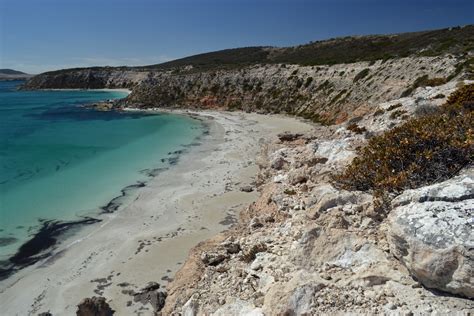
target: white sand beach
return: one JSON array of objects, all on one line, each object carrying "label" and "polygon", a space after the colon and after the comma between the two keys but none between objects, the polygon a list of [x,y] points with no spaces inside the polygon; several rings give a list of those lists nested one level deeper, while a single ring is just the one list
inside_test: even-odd
[{"label": "white sand beach", "polygon": [[239,211],[257,198],[258,192],[241,192],[241,187],[252,183],[257,171],[255,160],[263,142],[273,138],[279,133],[285,131],[300,132],[310,129],[311,125],[290,117],[241,113],[204,111],[186,113],[198,115],[210,123],[210,133],[202,140],[202,145],[190,148],[188,152],[181,156],[178,164],[164,171],[154,178],[144,187],[137,190],[129,200],[114,213],[101,215],[102,223],[84,227],[78,232],[71,232],[53,257],[20,271],[8,279],[0,282],[0,304],[3,315],[34,315],[48,311],[55,315],[74,315],[77,304],[85,297],[104,296],[118,315],[130,315],[139,312],[143,315],[153,315],[153,308],[134,302],[129,290],[138,290],[152,280],[164,286],[184,261],[191,247],[225,229],[236,219]]}]

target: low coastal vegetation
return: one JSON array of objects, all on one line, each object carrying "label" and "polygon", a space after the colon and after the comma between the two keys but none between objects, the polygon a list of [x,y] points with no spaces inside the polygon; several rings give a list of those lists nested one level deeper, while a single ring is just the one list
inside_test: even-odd
[{"label": "low coastal vegetation", "polygon": [[336,176],[337,181],[344,189],[381,192],[400,192],[405,189],[410,189],[448,179],[455,175],[463,168],[474,162],[474,83],[460,88],[450,96],[445,104],[437,109],[431,109],[423,115],[412,119],[397,127],[371,139],[365,147],[360,150],[358,155],[344,172]]},{"label": "low coastal vegetation", "polygon": [[406,90],[402,93],[401,97],[406,97],[412,94],[412,93],[415,89],[419,87],[432,86],[438,86],[446,83],[448,79],[442,78],[429,78],[428,75],[423,75],[416,79],[414,83]]},{"label": "low coastal vegetation", "polygon": [[347,127],[347,129],[357,134],[362,134],[367,131],[365,127],[361,127],[356,124],[358,123],[352,122],[354,123],[350,123]]},{"label": "low coastal vegetation", "polygon": [[355,76],[353,82],[354,80],[354,83],[362,79],[367,76],[370,71],[370,69],[368,68],[366,68],[361,71]]}]

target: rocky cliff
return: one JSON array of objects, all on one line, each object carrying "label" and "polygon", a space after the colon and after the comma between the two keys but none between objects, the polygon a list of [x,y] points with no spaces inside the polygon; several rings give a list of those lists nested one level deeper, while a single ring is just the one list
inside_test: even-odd
[{"label": "rocky cliff", "polygon": [[[474,267],[472,224],[472,210],[474,205],[472,165],[465,168],[459,176],[439,183],[401,192],[384,211],[377,206],[371,192],[347,191],[336,187],[332,175],[344,169],[357,154],[357,148],[365,145],[368,139],[417,115],[428,105],[438,107],[457,88],[454,82],[434,88],[418,88],[412,97],[406,97],[379,104],[377,108],[359,118],[357,130],[349,122],[328,127],[318,126],[313,132],[306,135],[280,135],[279,139],[265,146],[259,159],[260,169],[256,184],[261,196],[258,201],[242,211],[239,223],[229,230],[195,247],[182,267],[168,287],[168,296],[162,315],[299,315],[340,314],[387,314],[422,315],[434,312],[441,314],[468,314],[473,309]],[[407,116],[392,115],[396,111],[403,111]],[[455,295],[447,296],[441,290]],[[474,101],[471,96],[466,104]]]},{"label": "rocky cliff", "polygon": [[73,69],[65,71],[57,71],[44,73],[36,76],[27,81],[22,88],[26,90],[47,89],[90,89],[113,88],[128,88],[133,87],[147,78],[148,73],[134,70],[125,70],[113,68],[84,68],[82,69]]},{"label": "rocky cliff", "polygon": [[439,85],[456,78],[472,76],[473,64],[472,54],[474,46],[474,26],[469,26],[422,32],[387,35],[346,37],[314,42],[308,44],[285,48],[265,47],[251,47],[225,50],[192,56],[157,65],[138,67],[101,67],[70,69],[48,72],[34,77],[24,85],[24,89],[79,88],[83,89],[100,88],[128,88],[134,90],[128,98],[120,102],[117,106],[138,107],[161,107],[218,108],[230,110],[256,111],[264,113],[285,113],[310,119],[316,122],[329,123],[341,122],[354,114],[378,103],[409,95],[419,86]]},{"label": "rocky cliff", "polygon": [[218,108],[230,110],[256,111],[263,113],[283,113],[300,116],[318,122],[329,123],[340,122],[357,113],[380,102],[391,100],[411,93],[416,86],[442,83],[457,75],[455,67],[462,62],[452,56],[442,56],[438,57],[411,57],[385,61],[365,62],[327,66],[271,65],[260,65],[234,70],[223,70],[183,74],[170,72],[151,75],[146,81],[134,88],[132,93],[125,102],[126,106],[139,107],[167,107]]},{"label": "rocky cliff", "polygon": [[378,103],[409,95],[416,87],[426,85],[437,85],[466,74],[460,70],[465,60],[448,55],[435,57],[409,57],[390,60],[319,66],[306,66],[281,64],[271,65],[256,65],[232,70],[193,71],[192,66],[185,69],[161,71],[101,69],[80,69],[67,72],[53,72],[34,77],[25,85],[25,89],[74,88],[131,88],[132,92],[119,106],[143,108],[155,107],[176,108],[217,108],[229,110],[257,111],[263,113],[283,113],[300,116],[318,122],[327,123],[342,122],[351,116],[358,115]]}]

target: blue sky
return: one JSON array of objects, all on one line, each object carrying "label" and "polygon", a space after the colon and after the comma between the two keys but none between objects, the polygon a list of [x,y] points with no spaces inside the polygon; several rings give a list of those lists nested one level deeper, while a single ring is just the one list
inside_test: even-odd
[{"label": "blue sky", "polygon": [[268,45],[273,46],[284,46],[300,44],[315,40],[347,35],[404,32],[440,28],[474,23],[474,0],[286,0],[36,0],[0,0],[0,68],[12,68],[32,73],[69,67],[101,65],[139,65],[152,64],[203,52],[235,47]]}]

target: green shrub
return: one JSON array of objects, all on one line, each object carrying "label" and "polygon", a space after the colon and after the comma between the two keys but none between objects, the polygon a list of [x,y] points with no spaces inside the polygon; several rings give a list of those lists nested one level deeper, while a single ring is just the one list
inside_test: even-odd
[{"label": "green shrub", "polygon": [[387,108],[387,111],[391,111],[400,107],[402,107],[402,104],[401,103],[397,103],[397,104],[392,105]]},{"label": "green shrub", "polygon": [[324,82],[319,85],[316,89],[317,90],[324,90],[333,86],[333,85],[329,80],[325,80]]},{"label": "green shrub", "polygon": [[220,88],[218,84],[215,84],[211,86],[210,90],[213,94],[217,94],[218,93]]},{"label": "green shrub", "polygon": [[382,109],[378,109],[374,112],[374,116],[379,116],[385,113],[386,112]]},{"label": "green shrub", "polygon": [[445,78],[436,77],[436,78],[429,79],[425,82],[425,86],[430,86],[432,87],[442,85],[446,83],[447,82]]},{"label": "green shrub", "polygon": [[296,83],[296,88],[298,89],[303,85],[303,81],[300,79],[298,79]]},{"label": "green shrub", "polygon": [[449,105],[460,104],[466,106],[467,104],[468,108],[470,103],[471,105],[471,111],[472,109],[472,104],[474,101],[474,84],[470,84],[470,85],[460,87],[457,91],[449,96],[447,102],[445,102]]},{"label": "green shrub", "polygon": [[331,121],[317,113],[308,111],[304,111],[299,113],[298,112],[298,116],[302,117],[311,121],[314,123],[315,123],[323,125],[331,125],[332,123]]},{"label": "green shrub", "polygon": [[438,111],[438,107],[434,105],[421,105],[415,108],[414,115],[418,117],[424,116],[436,113]]},{"label": "green shrub", "polygon": [[411,86],[402,93],[401,97],[406,97],[410,95],[415,89],[419,87],[432,86],[436,86],[444,84],[448,81],[444,78],[428,78],[428,75],[424,75],[419,77],[418,77]]},{"label": "green shrub", "polygon": [[474,85],[468,85],[457,90],[454,94],[450,96],[446,104],[442,106],[434,113],[418,118],[412,119],[400,126],[388,131],[381,135],[372,138],[364,148],[360,149],[358,155],[343,173],[335,176],[336,184],[346,189],[367,191],[372,189],[379,197],[388,192],[399,192],[405,189],[418,187],[447,179],[455,175],[463,168],[474,163]]},{"label": "green shrub", "polygon": [[408,111],[404,110],[398,109],[400,110],[397,110],[391,113],[390,116],[391,119],[395,119],[403,115],[404,114],[408,113],[406,112]]},{"label": "green shrub", "polygon": [[354,77],[353,82],[356,82],[362,79],[367,76],[370,71],[370,69],[368,68],[366,68],[361,71]]},{"label": "green shrub", "polygon": [[334,97],[333,98],[330,102],[329,104],[333,104],[340,99],[342,95],[346,93],[347,91],[348,90],[344,89],[341,91]]},{"label": "green shrub", "polygon": [[347,129],[355,133],[356,134],[361,134],[367,131],[365,127],[359,127],[356,123],[352,123],[347,126]]}]

